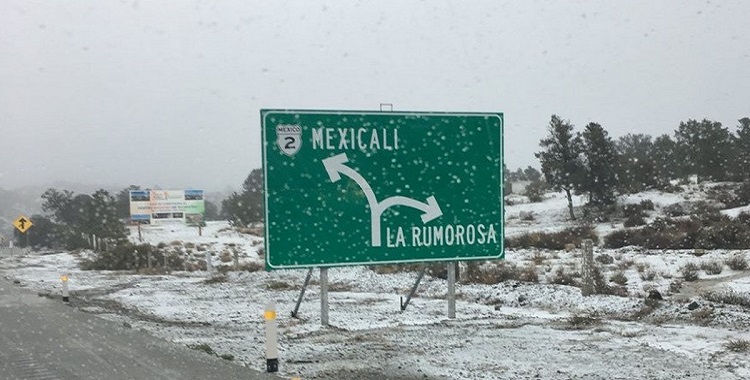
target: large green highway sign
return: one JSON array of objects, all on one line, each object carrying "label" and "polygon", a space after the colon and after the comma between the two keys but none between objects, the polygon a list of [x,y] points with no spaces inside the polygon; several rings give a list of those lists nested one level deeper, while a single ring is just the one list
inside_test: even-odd
[{"label": "large green highway sign", "polygon": [[266,267],[276,269],[503,258],[503,194],[502,189],[503,113],[366,112],[350,111],[261,110],[265,188]]}]

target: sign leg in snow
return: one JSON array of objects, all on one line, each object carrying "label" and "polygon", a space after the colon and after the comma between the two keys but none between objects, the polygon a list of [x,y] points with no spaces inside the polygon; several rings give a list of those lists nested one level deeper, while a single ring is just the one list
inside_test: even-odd
[{"label": "sign leg in snow", "polygon": [[321,308],[321,326],[329,326],[328,310],[329,312],[328,293],[328,272],[327,268],[320,268],[320,286]]},{"label": "sign leg in snow", "polygon": [[447,267],[447,274],[448,290],[447,294],[448,308],[448,318],[455,319],[455,293],[456,271],[456,262],[448,262]]}]

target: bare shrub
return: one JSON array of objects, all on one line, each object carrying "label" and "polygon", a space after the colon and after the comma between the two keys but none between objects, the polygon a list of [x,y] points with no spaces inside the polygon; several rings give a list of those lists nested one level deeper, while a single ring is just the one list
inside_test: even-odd
[{"label": "bare shrub", "polygon": [[214,355],[215,351],[209,345],[205,343],[201,343],[201,344],[194,345],[190,345],[189,347],[195,350],[203,352],[210,355]]},{"label": "bare shrub", "polygon": [[602,264],[609,265],[607,264],[612,264],[614,263],[614,259],[610,255],[606,254],[602,254],[595,257],[595,261],[596,261]]},{"label": "bare shrub", "polygon": [[201,281],[205,284],[212,284],[225,283],[229,281],[229,279],[227,275],[222,274],[220,275],[215,275],[208,278],[203,281]]},{"label": "bare shrub", "polygon": [[570,329],[580,329],[589,328],[601,324],[601,320],[595,316],[589,315],[577,314],[573,314],[566,321]]},{"label": "bare shrub", "polygon": [[530,211],[528,212],[523,212],[523,211],[519,213],[519,216],[520,220],[525,221],[533,221],[535,220],[534,213]]},{"label": "bare shrub", "polygon": [[557,250],[564,250],[566,244],[574,244],[579,247],[584,239],[591,239],[598,242],[598,236],[592,226],[576,226],[557,232],[550,233],[542,232],[527,233],[516,237],[508,238],[506,247],[511,248],[539,248]]},{"label": "bare shrub", "polygon": [[651,211],[655,209],[653,201],[649,199],[645,199],[647,200],[643,200],[640,202],[640,206],[642,210],[646,210]]},{"label": "bare shrub", "polygon": [[542,265],[546,259],[546,257],[543,253],[536,251],[538,252],[535,252],[531,259],[532,261],[535,265]]},{"label": "bare shrub", "polygon": [[628,292],[626,288],[621,286],[610,286],[601,270],[599,266],[595,266],[592,269],[592,274],[594,285],[594,290],[593,288],[595,294],[603,294],[621,296],[626,297],[628,296]]},{"label": "bare shrub", "polygon": [[232,254],[228,251],[223,251],[220,255],[220,261],[224,263],[227,263],[232,261],[233,259]]},{"label": "bare shrub", "polygon": [[295,288],[295,286],[287,282],[275,280],[272,280],[265,284],[267,289],[270,290],[290,290]]},{"label": "bare shrub", "polygon": [[723,262],[716,260],[705,261],[701,262],[701,269],[709,275],[716,275],[720,274],[723,270]]},{"label": "bare shrub", "polygon": [[623,259],[617,264],[617,268],[621,270],[626,270],[633,266],[635,263],[636,262],[632,259],[628,258],[627,259]]},{"label": "bare shrub", "polygon": [[615,272],[611,277],[610,275],[610,281],[622,286],[626,285],[628,281],[627,276],[621,271],[617,271],[619,272]]},{"label": "bare shrub", "polygon": [[702,294],[703,298],[711,302],[716,302],[724,304],[734,305],[741,306],[746,308],[750,308],[750,295],[746,294],[739,293],[735,291],[731,290],[721,290],[717,291],[707,291]]},{"label": "bare shrub", "polygon": [[665,215],[672,217],[682,216],[686,214],[685,208],[680,204],[679,203],[675,203],[664,207],[662,211],[663,211]]},{"label": "bare shrub", "polygon": [[679,270],[682,275],[684,280],[690,282],[695,281],[699,279],[699,266],[692,262],[688,262]]},{"label": "bare shrub", "polygon": [[702,325],[706,325],[710,323],[714,319],[713,310],[712,308],[704,307],[693,311],[692,316],[694,320],[698,323]]},{"label": "bare shrub", "polygon": [[733,270],[737,270],[742,271],[746,270],[748,267],[748,263],[744,255],[740,254],[736,254],[731,257],[726,259],[725,262],[728,267]]},{"label": "bare shrub", "polygon": [[676,280],[671,281],[669,285],[669,291],[672,293],[679,293],[681,290],[683,285],[682,280],[678,279],[674,279]]},{"label": "bare shrub", "polygon": [[562,285],[577,286],[577,282],[571,273],[565,271],[565,267],[558,267],[555,271],[551,276],[547,276],[548,283]]},{"label": "bare shrub", "polygon": [[656,271],[649,269],[639,273],[640,278],[644,281],[653,281],[656,277]]},{"label": "bare shrub", "polygon": [[545,192],[549,187],[548,183],[541,181],[533,181],[526,187],[525,191],[525,195],[528,197],[530,202],[535,203],[543,201],[544,196]]},{"label": "bare shrub", "polygon": [[539,281],[537,270],[535,265],[531,265],[527,266],[518,274],[518,280],[524,282],[538,283]]},{"label": "bare shrub", "polygon": [[264,265],[262,262],[250,261],[252,262],[247,262],[240,265],[238,269],[242,271],[253,272],[255,272],[260,271],[264,269]]},{"label": "bare shrub", "polygon": [[634,215],[627,218],[624,223],[624,227],[631,227],[642,226],[646,224],[645,220],[642,216],[638,216]]},{"label": "bare shrub", "polygon": [[742,353],[746,352],[750,350],[750,341],[743,339],[731,339],[723,346],[728,350],[733,352]]},{"label": "bare shrub", "polygon": [[391,274],[409,272],[417,272],[421,271],[424,265],[420,264],[389,264],[387,265],[378,265],[370,266],[369,269],[378,274]]},{"label": "bare shrub", "polygon": [[489,284],[495,284],[510,280],[529,282],[538,282],[538,276],[534,264],[525,268],[516,266],[513,262],[501,262],[500,263],[480,266],[474,270],[469,271],[468,281],[472,283]]},{"label": "bare shrub", "polygon": [[641,205],[639,204],[627,204],[622,207],[623,213],[625,217],[629,218],[636,217],[641,218],[646,215],[645,214]]}]

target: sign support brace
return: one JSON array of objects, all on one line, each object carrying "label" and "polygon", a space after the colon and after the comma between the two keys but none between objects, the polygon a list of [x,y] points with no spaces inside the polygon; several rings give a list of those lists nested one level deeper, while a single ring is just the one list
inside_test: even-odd
[{"label": "sign support brace", "polygon": [[298,312],[307,287],[312,276],[313,271],[312,267],[311,269],[309,269],[299,296],[294,309],[290,315],[294,318],[298,318]]},{"label": "sign support brace", "polygon": [[411,289],[410,293],[407,297],[405,303],[402,296],[401,298],[400,296],[400,308],[402,312],[405,311],[411,299],[415,294],[420,283],[427,270],[427,266],[424,266],[420,272],[417,278],[415,283]]}]

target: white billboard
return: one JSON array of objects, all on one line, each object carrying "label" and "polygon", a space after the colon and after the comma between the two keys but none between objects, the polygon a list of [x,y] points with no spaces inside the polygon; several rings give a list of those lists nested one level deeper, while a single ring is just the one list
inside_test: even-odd
[{"label": "white billboard", "polygon": [[187,221],[191,223],[198,221],[202,222],[205,209],[204,197],[203,190],[130,190],[130,210],[131,220],[136,223],[151,224],[163,222],[182,222]]}]

